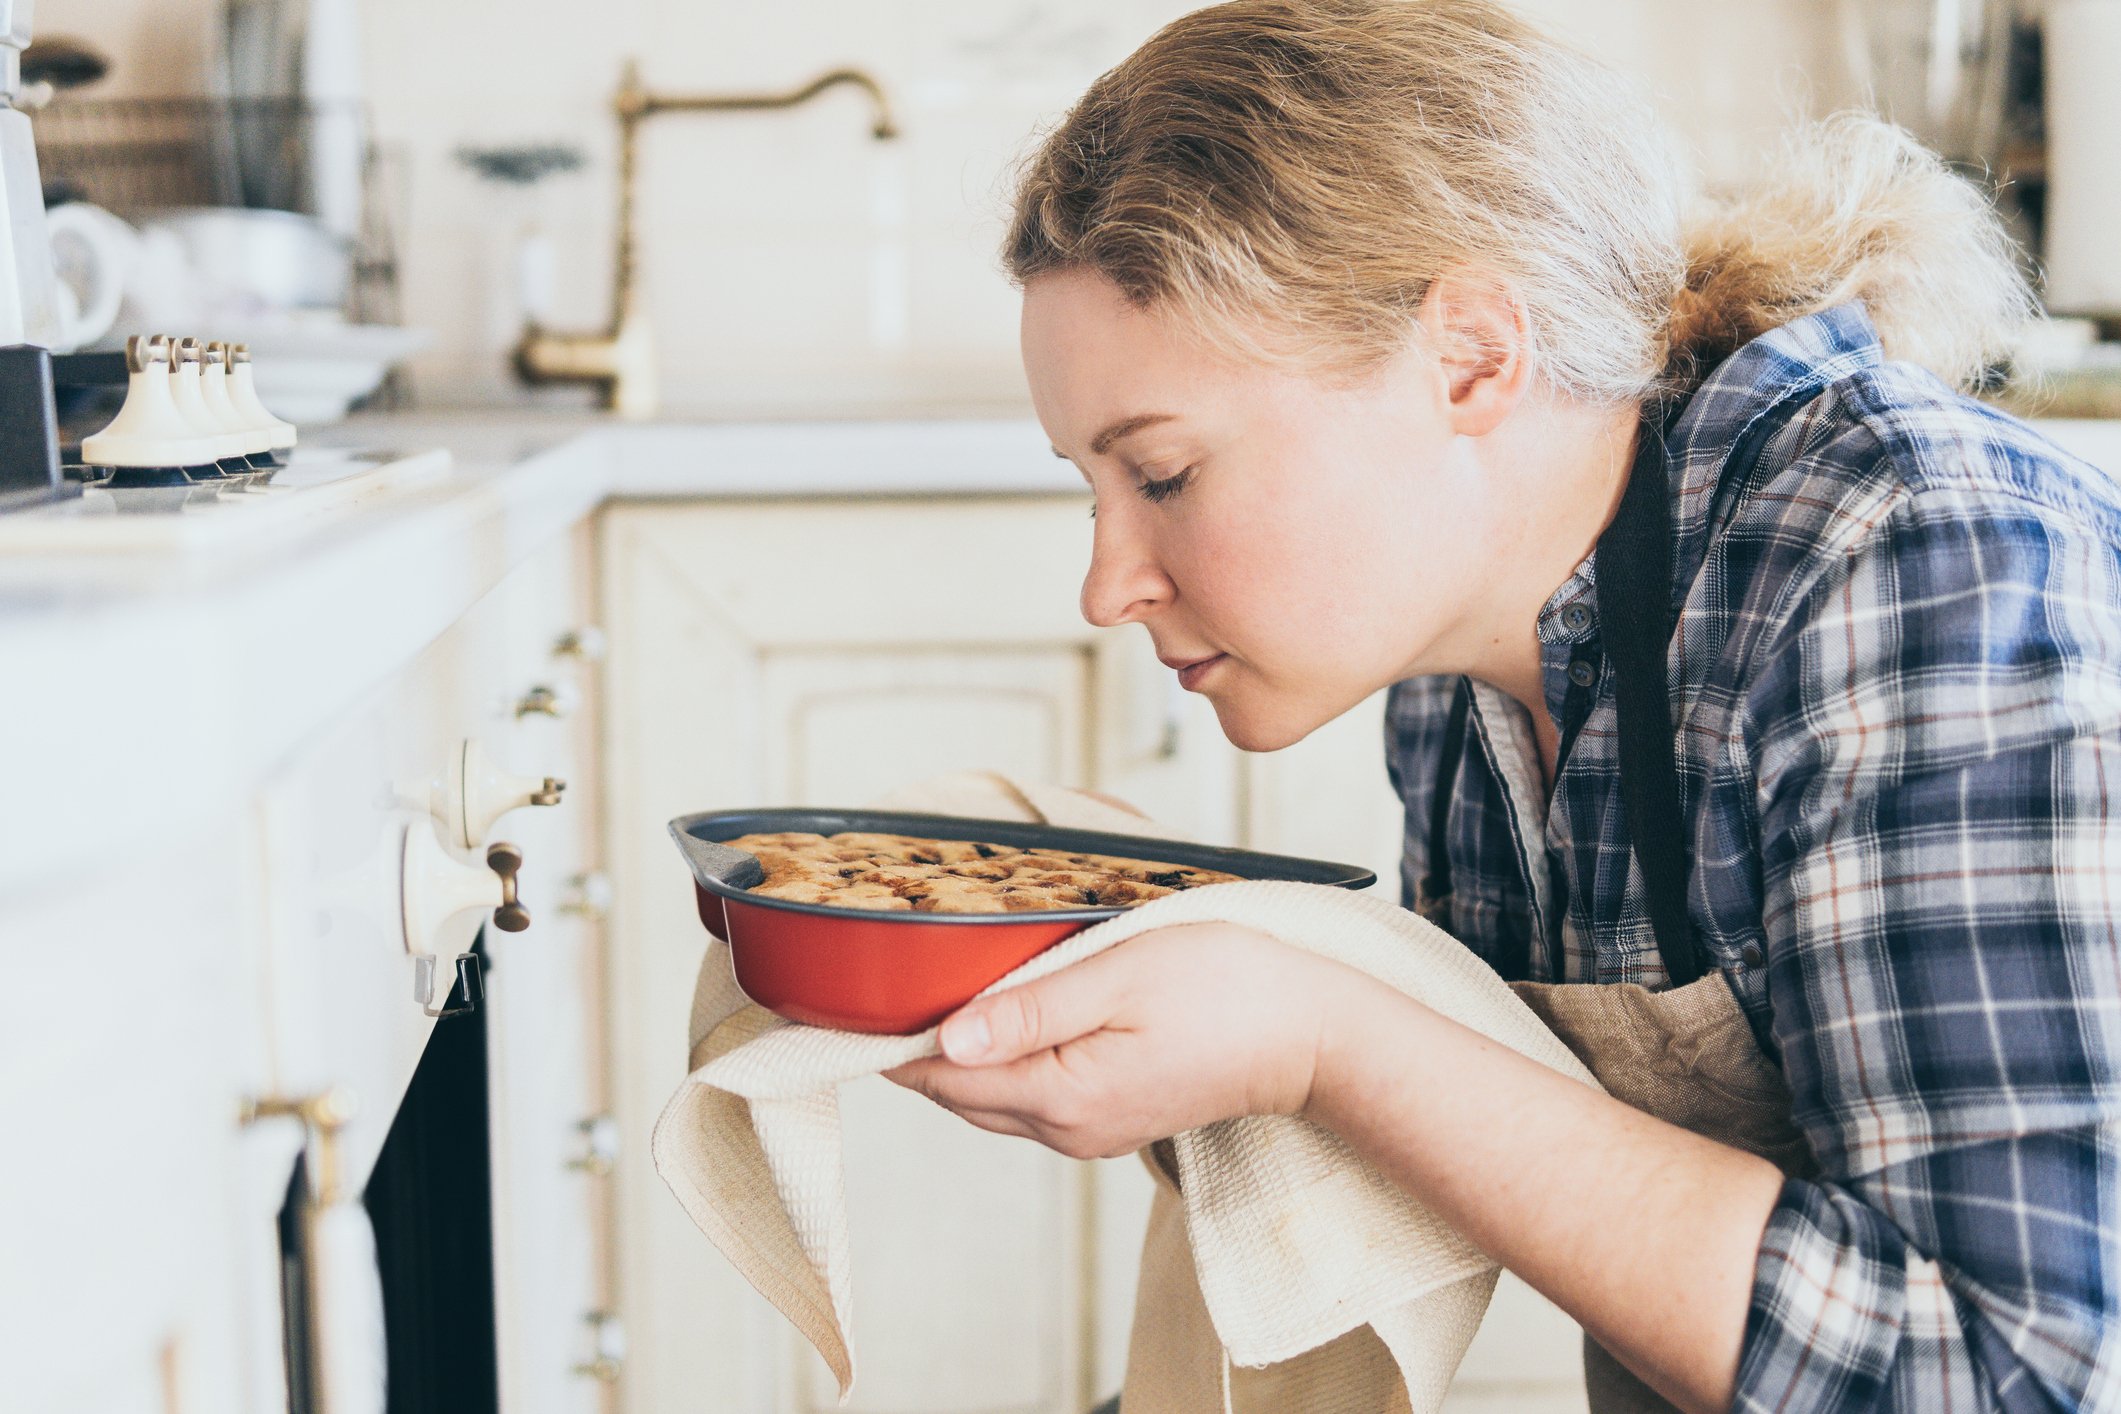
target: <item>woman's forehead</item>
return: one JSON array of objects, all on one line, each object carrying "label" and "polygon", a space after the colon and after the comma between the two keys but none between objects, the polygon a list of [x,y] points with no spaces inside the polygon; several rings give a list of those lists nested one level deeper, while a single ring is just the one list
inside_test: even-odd
[{"label": "woman's forehead", "polygon": [[1039,276],[1025,287],[1022,326],[1024,364],[1038,414],[1059,448],[1068,455],[1100,455],[1119,439],[1163,425],[1174,429],[1225,404],[1243,401],[1242,387],[1270,375],[1267,369],[1243,367],[1213,350],[1156,310],[1133,306],[1110,280],[1093,273],[1070,271]]}]

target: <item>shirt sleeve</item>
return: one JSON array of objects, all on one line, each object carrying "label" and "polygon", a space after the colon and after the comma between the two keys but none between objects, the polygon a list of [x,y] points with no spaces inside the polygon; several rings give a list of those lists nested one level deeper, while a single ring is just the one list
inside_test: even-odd
[{"label": "shirt sleeve", "polygon": [[2121,1401],[2121,1354],[2110,1331],[2121,1308],[2121,1129],[2121,605],[2121,538],[2032,503],[1922,492],[1908,497],[1799,598],[1747,689],[1744,735],[1757,790],[1772,1035],[1822,1177],[1786,1182],[1760,1246],[1734,1408],[1761,1411],[2073,1410]]}]

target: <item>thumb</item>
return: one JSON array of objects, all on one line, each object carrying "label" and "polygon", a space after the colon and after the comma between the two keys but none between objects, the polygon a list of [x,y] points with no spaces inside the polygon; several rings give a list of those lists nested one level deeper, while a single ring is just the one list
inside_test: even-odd
[{"label": "thumb", "polygon": [[1118,1000],[1108,969],[1098,965],[1104,958],[1092,958],[1044,978],[972,1001],[944,1021],[938,1039],[945,1058],[959,1065],[1000,1065],[1058,1046],[1099,1029],[1111,1016]]}]

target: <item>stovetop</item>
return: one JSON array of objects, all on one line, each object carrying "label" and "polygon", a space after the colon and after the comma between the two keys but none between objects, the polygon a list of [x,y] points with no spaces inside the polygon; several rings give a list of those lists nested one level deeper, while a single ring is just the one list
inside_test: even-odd
[{"label": "stovetop", "polygon": [[302,449],[266,483],[233,480],[172,487],[115,488],[90,485],[78,496],[0,514],[0,552],[52,553],[187,550],[287,532],[318,517],[341,514],[387,493],[401,491],[445,476],[451,460],[444,451],[408,453],[391,449]]}]

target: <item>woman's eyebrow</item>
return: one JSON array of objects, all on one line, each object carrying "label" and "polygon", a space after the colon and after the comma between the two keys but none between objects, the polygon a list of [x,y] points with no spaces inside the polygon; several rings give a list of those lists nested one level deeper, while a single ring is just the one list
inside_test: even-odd
[{"label": "woman's eyebrow", "polygon": [[1143,413],[1129,416],[1111,424],[1093,438],[1090,444],[1090,451],[1095,455],[1103,455],[1119,440],[1147,427],[1174,420],[1176,415],[1164,413]]}]

